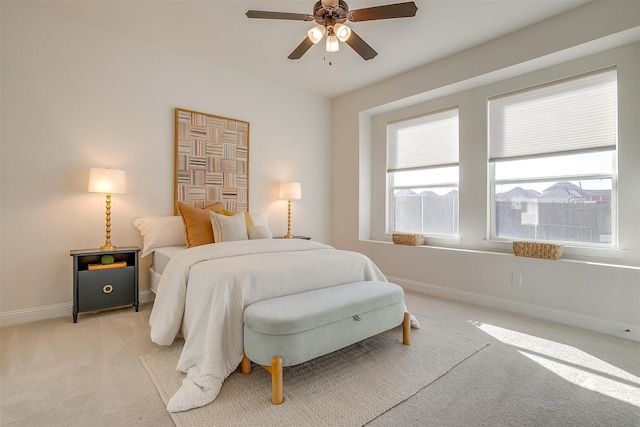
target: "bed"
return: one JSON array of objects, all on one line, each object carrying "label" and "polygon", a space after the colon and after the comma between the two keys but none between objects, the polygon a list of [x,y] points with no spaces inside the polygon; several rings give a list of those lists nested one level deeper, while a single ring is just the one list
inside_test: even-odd
[{"label": "bed", "polygon": [[155,249],[152,255],[152,261],[151,266],[149,269],[149,289],[156,295],[159,284],[162,275],[171,258],[177,253],[187,249],[187,245],[179,245],[175,246],[168,246]]},{"label": "bed", "polygon": [[[259,300],[357,281],[386,281],[385,276],[371,260],[360,253],[339,250],[318,242],[300,239],[280,239],[262,238],[237,241],[220,241],[187,248],[185,225],[180,217],[134,218],[134,223],[143,236],[142,256],[153,255],[150,280],[156,296],[150,319],[152,341],[160,345],[171,345],[180,334],[184,339],[184,345],[177,367],[179,371],[186,373],[182,386],[170,400],[166,408],[171,412],[182,411],[206,405],[215,400],[226,377],[236,370],[243,357],[243,328],[242,315],[245,307]],[[418,327],[417,321],[412,319],[413,326]],[[241,222],[237,220],[237,227],[242,228]],[[224,233],[218,228],[219,236]]]}]

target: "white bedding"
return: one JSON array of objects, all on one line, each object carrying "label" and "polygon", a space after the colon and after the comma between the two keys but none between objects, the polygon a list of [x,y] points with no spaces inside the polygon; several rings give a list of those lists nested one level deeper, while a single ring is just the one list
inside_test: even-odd
[{"label": "white bedding", "polygon": [[152,266],[154,271],[160,275],[162,275],[171,258],[178,252],[183,251],[188,247],[185,246],[168,246],[154,249],[153,256]]},{"label": "white bedding", "polygon": [[152,252],[152,264],[149,270],[149,286],[151,291],[156,294],[162,274],[172,256],[178,252],[186,250],[187,246],[168,246],[162,247],[154,248]]},{"label": "white bedding", "polygon": [[170,345],[180,331],[186,341],[176,369],[187,374],[182,386],[170,400],[166,408],[171,412],[183,411],[208,404],[216,398],[225,378],[236,369],[243,356],[243,326],[242,315],[245,307],[259,300],[356,281],[387,280],[371,260],[359,253],[339,250],[317,242],[298,239],[257,240],[219,243],[200,246],[175,253],[162,275],[150,319],[152,341],[161,345]]}]

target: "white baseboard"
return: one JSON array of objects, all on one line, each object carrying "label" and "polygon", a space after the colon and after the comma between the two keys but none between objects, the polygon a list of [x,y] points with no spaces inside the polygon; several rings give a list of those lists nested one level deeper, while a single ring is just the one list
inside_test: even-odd
[{"label": "white baseboard", "polygon": [[153,302],[155,299],[155,294],[153,291],[149,290],[144,290],[146,291],[140,291],[139,294],[139,303],[144,303]]},{"label": "white baseboard", "polygon": [[395,277],[387,276],[388,280],[401,286],[406,290],[454,300],[503,310],[565,324],[615,336],[640,342],[640,325],[634,324],[623,324],[578,313],[550,308],[482,294],[409,280]]},{"label": "white baseboard", "polygon": [[[0,313],[0,327],[59,317],[72,316],[73,308],[73,303],[62,303],[53,305],[31,308]],[[154,301],[155,295],[152,291],[148,290],[139,292],[139,303],[145,303]]]}]

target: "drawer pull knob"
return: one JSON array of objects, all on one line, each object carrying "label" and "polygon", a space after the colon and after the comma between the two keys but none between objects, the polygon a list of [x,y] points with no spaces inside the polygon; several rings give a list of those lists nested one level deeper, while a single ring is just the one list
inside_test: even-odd
[{"label": "drawer pull knob", "polygon": [[104,289],[102,289],[105,294],[108,294],[112,292],[113,290],[113,286],[109,284],[106,285],[102,288]]}]

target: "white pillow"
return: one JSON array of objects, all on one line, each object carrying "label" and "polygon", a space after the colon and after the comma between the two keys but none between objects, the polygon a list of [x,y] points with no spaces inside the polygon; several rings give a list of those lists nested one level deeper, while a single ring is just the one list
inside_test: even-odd
[{"label": "white pillow", "polygon": [[145,257],[151,253],[157,248],[169,246],[186,246],[186,236],[183,219],[179,216],[160,216],[156,217],[143,217],[133,218],[133,223],[140,233],[143,238],[143,247],[141,257]]},{"label": "white pillow", "polygon": [[268,214],[263,213],[259,214],[251,213],[247,213],[251,218],[252,221],[255,226],[263,226],[268,228]]},{"label": "white pillow", "polygon": [[263,225],[254,225],[247,230],[248,236],[250,240],[261,239],[272,239],[272,234],[270,230],[267,226]]},{"label": "white pillow", "polygon": [[247,230],[248,236],[250,240],[257,239],[270,239],[273,237],[271,232],[268,226],[268,214],[264,213],[259,214],[251,213],[247,213],[253,223],[253,226],[250,226]]},{"label": "white pillow", "polygon": [[214,235],[215,242],[223,242],[243,240],[248,240],[245,216],[243,212],[232,216],[221,215],[214,212],[209,212],[210,216]]},{"label": "white pillow", "polygon": [[262,225],[254,225],[247,230],[247,234],[249,235],[249,240],[264,239],[273,239],[273,235],[271,234],[271,230],[269,230],[269,227]]}]

